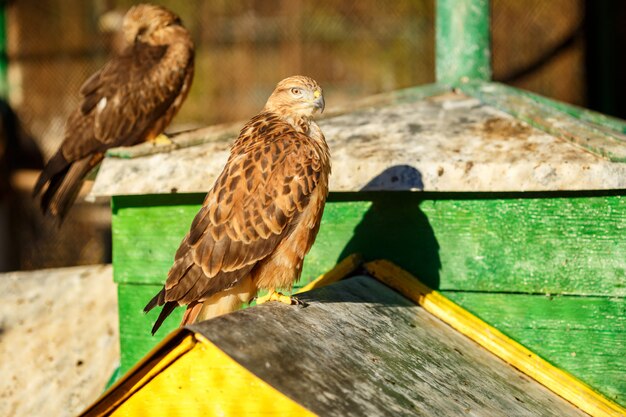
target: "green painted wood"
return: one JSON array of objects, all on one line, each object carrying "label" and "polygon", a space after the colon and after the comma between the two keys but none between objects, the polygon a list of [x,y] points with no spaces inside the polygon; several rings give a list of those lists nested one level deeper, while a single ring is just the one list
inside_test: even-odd
[{"label": "green painted wood", "polygon": [[[619,190],[608,193],[508,193],[504,194],[404,193],[331,193],[323,218],[319,236],[305,262],[301,285],[327,271],[339,260],[358,251],[367,259],[386,258],[405,268],[437,289],[473,291],[461,300],[459,293],[451,293],[450,297],[552,362],[598,388],[609,397],[621,399],[623,388],[613,367],[615,344],[625,343],[624,334],[613,330],[611,320],[624,317],[624,303],[604,304],[606,300],[580,297],[558,297],[548,304],[544,296],[515,297],[503,303],[509,310],[475,297],[486,296],[476,292],[538,293],[617,296],[626,297],[626,199]],[[119,285],[121,372],[125,372],[181,321],[183,309],[178,309],[154,338],[149,334],[158,311],[143,315],[143,306],[160,288],[172,263],[174,254],[203,200],[203,194],[114,197],[113,202],[113,258],[115,279]],[[557,308],[563,300],[570,301],[567,319]],[[529,300],[538,300],[528,312],[524,309]],[[571,323],[568,331],[557,328],[565,321]]]},{"label": "green painted wood", "polygon": [[146,303],[161,289],[161,285],[136,285],[120,283],[118,287],[118,305],[120,324],[120,368],[119,375],[123,375],[138,361],[143,357],[164,337],[179,326],[184,311],[183,307],[176,309],[153,337],[150,332],[153,324],[159,313],[156,309],[147,314],[142,313]]},{"label": "green painted wood", "polygon": [[483,102],[499,109],[531,125],[574,144],[590,152],[614,162],[626,162],[626,135],[610,129],[610,125],[605,127],[584,121],[582,116],[577,119],[570,116],[571,111],[565,112],[544,100],[539,100],[534,96],[516,89],[495,83],[471,82],[458,86],[463,92],[479,99]]},{"label": "green painted wood", "polygon": [[617,403],[626,406],[626,378],[624,378],[626,367],[626,299],[622,298],[560,296],[554,297],[536,295],[444,292],[445,295],[507,335],[541,356],[556,366],[569,372]]},{"label": "green painted wood", "polygon": [[119,283],[124,282],[159,284],[163,283],[174,260],[174,255],[183,238],[187,232],[195,215],[199,211],[204,194],[190,194],[178,196],[142,196],[114,197],[113,202],[112,231],[113,235],[112,250],[112,262],[114,266],[114,280]]},{"label": "green painted wood", "polygon": [[[618,194],[580,196],[554,193],[529,196],[522,194],[455,194],[398,192],[400,193],[332,194],[326,207],[319,236],[305,262],[301,285],[325,272],[346,256],[353,253],[362,253],[366,259],[388,259],[402,266],[433,287],[448,290],[626,296],[626,198]],[[173,256],[198,209],[203,195],[169,196],[169,205],[164,203],[168,196],[163,196],[153,202],[151,197],[115,197],[116,206],[113,217],[113,253],[114,277],[117,282],[159,284],[163,282],[173,261]],[[178,198],[185,198],[188,204],[177,204]],[[124,201],[134,207],[122,207]]]},{"label": "green painted wood", "polygon": [[491,78],[489,25],[490,19],[489,0],[437,0],[436,27],[436,80],[441,83],[455,85],[464,80],[482,80],[487,81]]}]

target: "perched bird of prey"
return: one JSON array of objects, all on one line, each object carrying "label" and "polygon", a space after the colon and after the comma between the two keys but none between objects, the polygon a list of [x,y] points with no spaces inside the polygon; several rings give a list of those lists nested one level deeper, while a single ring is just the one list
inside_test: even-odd
[{"label": "perched bird of prey", "polygon": [[163,289],[149,302],[143,311],[147,312],[156,306],[164,306],[152,330],[153,335],[176,306],[188,305],[181,326],[236,310],[241,304],[251,302],[261,288],[270,290],[266,299],[292,303],[296,300],[274,291],[280,288],[290,288],[300,276],[304,257],[312,245],[317,234],[328,191],[328,179],[330,172],[330,155],[324,136],[312,117],[318,111],[323,111],[325,105],[321,88],[313,79],[302,76],[292,76],[281,81],[269,98],[262,112],[247,123],[234,143],[227,163],[206,198],[175,255],[175,260]]},{"label": "perched bird of prey", "polygon": [[163,7],[145,4],[140,4],[129,9],[123,20],[123,33],[126,45],[121,53],[115,56],[85,82],[80,89],[81,104],[69,117],[66,124],[64,140],[56,153],[46,165],[39,177],[33,192],[34,197],[42,193],[41,206],[43,212],[62,220],[76,198],[83,180],[90,170],[102,160],[107,149],[118,146],[128,146],[156,139],[168,125],[181,106],[190,88],[194,70],[194,47],[189,33],[182,25],[178,16]]}]

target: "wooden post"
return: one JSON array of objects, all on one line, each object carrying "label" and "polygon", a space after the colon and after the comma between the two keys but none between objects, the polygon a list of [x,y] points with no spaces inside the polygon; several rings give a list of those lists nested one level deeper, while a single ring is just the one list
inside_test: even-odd
[{"label": "wooden post", "polygon": [[478,80],[489,81],[491,77],[489,24],[490,4],[489,0],[437,0],[436,21],[436,78],[439,83],[452,85],[471,80]]}]

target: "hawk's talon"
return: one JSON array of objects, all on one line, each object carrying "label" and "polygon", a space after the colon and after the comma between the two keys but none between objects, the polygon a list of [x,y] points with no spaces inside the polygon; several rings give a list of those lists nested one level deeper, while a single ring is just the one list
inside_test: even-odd
[{"label": "hawk's talon", "polygon": [[149,140],[149,142],[151,142],[153,146],[164,146],[173,145],[174,143],[171,139],[166,136],[166,135],[162,133],[157,136]]},{"label": "hawk's talon", "polygon": [[295,297],[287,296],[279,292],[274,291],[270,291],[264,296],[257,298],[256,303],[258,305],[265,303],[269,301],[277,301],[284,304],[291,305],[298,305],[304,307],[306,307],[308,304],[302,301]]},{"label": "hawk's talon", "polygon": [[304,308],[308,306],[309,305],[307,302],[303,301],[296,297],[291,297],[292,304],[294,304],[300,307]]}]

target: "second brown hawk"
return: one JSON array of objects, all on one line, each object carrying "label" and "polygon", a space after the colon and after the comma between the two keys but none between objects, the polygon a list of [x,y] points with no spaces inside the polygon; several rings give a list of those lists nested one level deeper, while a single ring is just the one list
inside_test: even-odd
[{"label": "second brown hawk", "polygon": [[39,177],[34,190],[34,196],[42,193],[41,206],[43,212],[62,220],[76,198],[84,178],[103,158],[107,149],[119,146],[129,146],[153,139],[162,133],[182,105],[192,83],[194,68],[194,47],[189,33],[182,25],[178,16],[163,7],[140,3],[128,10],[123,21],[124,49],[84,83],[80,90],[81,98],[80,106],[68,118],[65,130],[65,137],[59,149],[46,165]]},{"label": "second brown hawk", "polygon": [[176,306],[188,305],[181,325],[203,320],[236,310],[241,304],[250,302],[262,288],[269,290],[271,299],[290,299],[275,292],[277,288],[290,288],[300,276],[304,257],[312,245],[317,234],[328,191],[328,180],[330,172],[330,155],[325,139],[319,127],[312,119],[313,114],[324,109],[322,90],[313,79],[302,76],[294,76],[281,81],[269,98],[263,111],[248,122],[233,145],[226,165],[210,191],[177,252],[164,287],[145,307],[146,312],[157,306],[164,306],[152,330],[153,334]]}]

